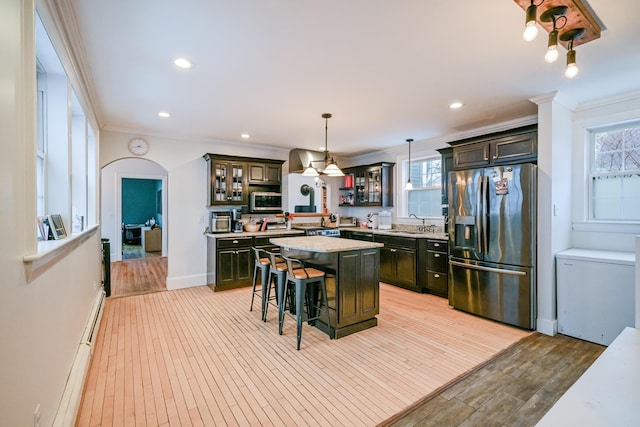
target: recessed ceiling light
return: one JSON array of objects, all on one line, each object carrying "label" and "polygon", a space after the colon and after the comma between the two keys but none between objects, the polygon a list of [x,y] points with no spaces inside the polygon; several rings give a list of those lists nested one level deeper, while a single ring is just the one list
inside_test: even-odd
[{"label": "recessed ceiling light", "polygon": [[250,135],[248,133],[244,133],[240,135],[241,137],[241,138],[245,139],[249,139],[250,137]]},{"label": "recessed ceiling light", "polygon": [[188,60],[184,58],[178,58],[174,60],[174,64],[178,67],[180,68],[187,69],[191,68],[193,66],[191,62]]},{"label": "recessed ceiling light", "polygon": [[162,111],[158,113],[158,116],[164,118],[169,118],[170,116],[170,114],[169,113],[165,111]]},{"label": "recessed ceiling light", "polygon": [[462,107],[464,105],[460,102],[454,102],[449,105],[450,110],[451,109],[458,109]]}]

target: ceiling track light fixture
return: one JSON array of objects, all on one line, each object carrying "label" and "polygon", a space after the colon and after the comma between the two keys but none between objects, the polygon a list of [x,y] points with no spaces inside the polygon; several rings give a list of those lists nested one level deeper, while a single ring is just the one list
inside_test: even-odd
[{"label": "ceiling track light fixture", "polygon": [[411,182],[411,144],[413,141],[413,139],[406,139],[406,142],[408,142],[409,149],[408,166],[408,180],[406,184],[405,185],[405,190],[413,190],[413,186]]},{"label": "ceiling track light fixture", "polygon": [[[322,116],[325,120],[325,139],[324,162],[324,169],[322,173],[328,176],[344,176],[344,172],[341,171],[337,165],[333,157],[329,157],[328,146],[328,119],[333,116],[329,113],[323,113]],[[313,160],[311,160],[308,167],[304,171],[302,174],[304,176],[312,176],[316,177],[319,176],[319,172],[312,166]]]},{"label": "ceiling track light fixture", "polygon": [[565,42],[568,42],[568,48],[566,65],[565,76],[568,78],[574,78],[578,73],[578,68],[576,64],[576,53],[573,47],[574,40],[583,36],[585,32],[585,28],[576,28],[567,31],[560,36],[560,39]]},{"label": "ceiling track light fixture", "polygon": [[[566,6],[557,6],[549,9],[540,15],[540,20],[543,22],[553,22],[553,30],[549,33],[547,53],[545,55],[545,60],[548,64],[556,61],[559,55],[558,48],[558,31],[566,26],[567,22],[566,14],[568,9]],[[563,20],[562,26],[558,26],[558,20]]]},{"label": "ceiling track light fixture", "polygon": [[536,38],[538,33],[537,22],[537,8],[545,1],[543,0],[539,2],[541,3],[535,4],[535,0],[531,0],[531,3],[526,10],[525,29],[523,33],[523,39],[526,41],[532,41]]}]

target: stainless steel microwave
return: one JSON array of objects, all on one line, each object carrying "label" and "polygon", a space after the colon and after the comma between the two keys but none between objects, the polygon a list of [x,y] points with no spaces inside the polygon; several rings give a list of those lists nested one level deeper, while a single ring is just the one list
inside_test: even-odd
[{"label": "stainless steel microwave", "polygon": [[282,194],[275,192],[251,192],[250,195],[250,212],[278,212],[282,211]]}]

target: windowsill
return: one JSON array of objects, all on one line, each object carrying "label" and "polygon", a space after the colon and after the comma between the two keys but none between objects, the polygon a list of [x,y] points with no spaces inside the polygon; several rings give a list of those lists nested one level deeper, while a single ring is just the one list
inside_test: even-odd
[{"label": "windowsill", "polygon": [[630,234],[640,234],[640,224],[636,223],[623,223],[601,222],[591,221],[589,222],[573,222],[572,227],[574,231],[598,232]]},{"label": "windowsill", "polygon": [[72,235],[60,240],[38,241],[38,250],[36,254],[24,255],[23,259],[27,281],[30,282],[57,262],[82,244],[86,240],[97,232],[99,225],[97,224],[82,232]]}]

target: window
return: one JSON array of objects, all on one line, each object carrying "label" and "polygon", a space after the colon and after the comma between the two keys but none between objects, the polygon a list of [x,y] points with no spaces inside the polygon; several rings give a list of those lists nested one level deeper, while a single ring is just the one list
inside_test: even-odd
[{"label": "window", "polygon": [[[36,216],[42,216],[56,214],[61,216],[66,229],[74,233],[78,233],[95,224],[97,220],[96,204],[97,188],[97,161],[96,136],[82,107],[81,100],[71,82],[39,16],[36,19],[37,117],[36,166]],[[38,239],[45,237],[38,231]]]},{"label": "window", "polygon": [[437,217],[442,216],[441,205],[441,161],[440,157],[433,157],[416,161],[412,161],[409,174],[414,189],[408,191],[408,200],[407,213],[416,215],[422,217]]},{"label": "window", "polygon": [[591,131],[590,164],[590,189],[591,193],[590,214],[591,219],[596,220],[628,222],[640,222],[640,122],[634,122],[595,130]]},{"label": "window", "polygon": [[37,139],[36,162],[36,196],[37,216],[44,216],[46,209],[45,204],[45,193],[46,137],[45,130],[46,116],[46,102],[45,98],[46,88],[46,73],[43,66],[37,61],[37,101],[36,105],[37,111]]}]

